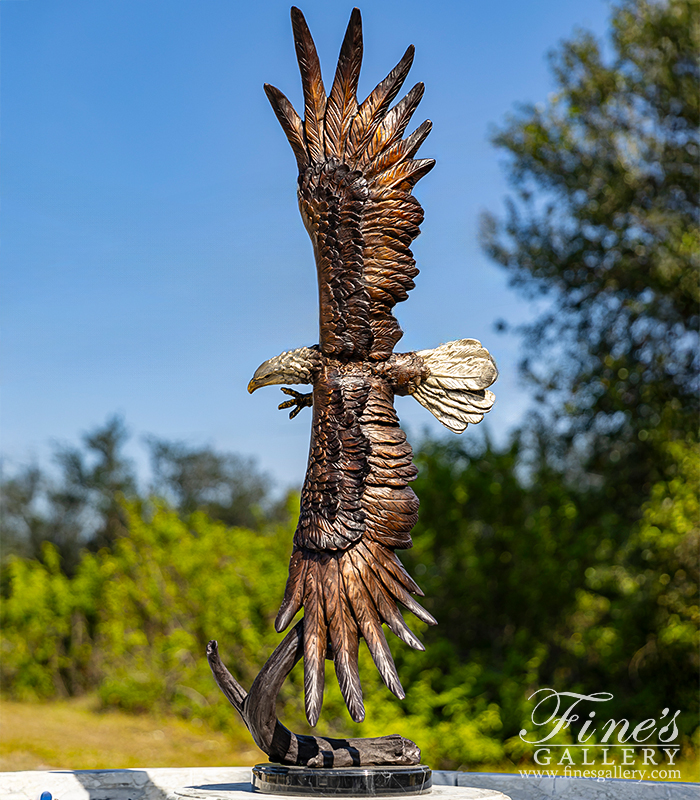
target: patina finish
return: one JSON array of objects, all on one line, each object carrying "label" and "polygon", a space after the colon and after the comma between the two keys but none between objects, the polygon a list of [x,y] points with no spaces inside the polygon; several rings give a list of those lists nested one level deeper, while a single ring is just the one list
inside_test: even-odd
[{"label": "patina finish", "polygon": [[407,297],[418,273],[410,246],[419,233],[424,211],[412,193],[416,182],[434,167],[434,160],[414,157],[432,127],[428,120],[404,139],[404,133],[425,89],[420,82],[392,107],[411,66],[414,51],[411,45],[397,65],[361,104],[356,97],[362,54],[362,29],[359,9],[352,12],[330,93],[326,94],[316,49],[301,11],[292,8],[292,24],[304,95],[303,121],[280,90],[266,84],[265,91],[296,156],[301,216],[312,240],[318,277],[320,344],[288,351],[260,365],[249,385],[249,392],[273,384],[311,384],[310,394],[282,388],[292,398],[281,404],[294,417],[305,405],[313,408],[311,447],[286,589],[275,626],[281,633],[302,608],[304,615],[266,664],[247,696],[219,661],[215,643],[207,650],[217,681],[247,723],[257,743],[274,761],[319,766],[419,763],[420,753],[414,743],[399,736],[345,741],[295,736],[275,718],[275,697],[296,660],[303,658],[306,714],[312,726],[318,721],[323,701],[325,659],[332,659],[343,696],[353,720],[362,721],[365,713],[358,669],[358,644],[363,638],[386,685],[399,698],[405,697],[382,625],[415,649],[424,649],[399,612],[399,604],[430,625],[436,621],[413,597],[422,593],[394,552],[412,546],[410,533],[418,518],[418,499],[409,485],[418,472],[393,404],[394,395],[412,395],[455,433],[481,420],[494,403],[489,387],[498,375],[492,356],[473,338],[414,353],[393,353],[403,333],[391,310]]}]

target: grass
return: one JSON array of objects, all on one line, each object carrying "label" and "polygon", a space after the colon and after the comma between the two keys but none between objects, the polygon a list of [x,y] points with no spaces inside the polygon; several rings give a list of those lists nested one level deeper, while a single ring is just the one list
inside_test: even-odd
[{"label": "grass", "polygon": [[100,712],[94,699],[89,697],[48,703],[29,703],[0,700],[0,771],[63,769],[208,766],[244,766],[268,759],[253,743],[243,725],[228,735],[211,731],[200,721],[195,720],[187,722],[170,717],[136,716],[116,711]]},{"label": "grass", "polygon": [[[244,766],[267,761],[267,757],[254,746],[246,729],[237,719],[232,719],[232,730],[227,734],[212,731],[200,720],[184,721],[172,717],[136,716],[117,711],[99,711],[96,698],[84,697],[70,700],[45,703],[30,703],[0,700],[0,771],[59,769],[89,769],[151,767]],[[676,763],[683,781],[698,781],[700,777],[699,763],[689,753]],[[511,764],[497,766],[490,764],[479,767],[477,771],[517,772],[521,769],[546,769],[535,764],[515,766]]]}]

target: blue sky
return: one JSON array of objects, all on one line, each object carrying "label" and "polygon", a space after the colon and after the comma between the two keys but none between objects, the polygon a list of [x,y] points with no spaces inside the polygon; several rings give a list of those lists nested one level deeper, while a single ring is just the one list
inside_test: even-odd
[{"label": "blue sky", "polygon": [[[139,437],[147,433],[252,455],[282,486],[302,482],[311,423],[308,410],[292,421],[275,407],[284,398],[276,387],[248,395],[245,386],[259,363],[283,350],[317,342],[317,292],[311,247],[295,205],[295,159],[261,89],[265,81],[280,87],[299,109],[301,93],[287,3],[276,0],[4,0],[0,1],[2,269],[2,452],[9,465],[48,458],[51,442],[73,440],[114,413],[123,414],[134,436],[131,454],[146,467]],[[604,36],[610,9],[603,0],[465,0],[461,2],[372,0],[361,5],[366,50],[359,90],[364,97],[413,43],[417,54],[406,87],[423,80],[427,90],[412,127],[429,117],[435,126],[419,154],[437,159],[437,166],[416,188],[427,215],[414,250],[421,273],[409,300],[394,309],[406,333],[398,349],[423,349],[460,337],[480,338],[496,357],[501,373],[489,426],[497,437],[518,422],[530,400],[517,378],[518,338],[495,333],[494,320],[524,321],[533,311],[508,287],[504,274],[479,251],[476,236],[480,210],[502,211],[508,189],[501,155],[488,142],[489,131],[520,103],[545,101],[553,86],[545,55],[579,25]],[[302,3],[329,84],[352,3],[315,0]],[[440,425],[411,398],[398,398],[398,412],[414,438],[425,428],[438,432]]]}]

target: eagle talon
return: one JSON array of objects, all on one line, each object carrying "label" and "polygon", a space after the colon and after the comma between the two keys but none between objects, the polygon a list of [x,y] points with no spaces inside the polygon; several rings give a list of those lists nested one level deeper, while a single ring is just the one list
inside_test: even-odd
[{"label": "eagle talon", "polygon": [[292,399],[282,402],[278,407],[280,410],[290,408],[292,409],[289,414],[289,418],[292,419],[306,406],[312,406],[313,402],[313,392],[305,393],[301,393],[287,387],[282,387],[281,390],[285,394],[290,395]]}]

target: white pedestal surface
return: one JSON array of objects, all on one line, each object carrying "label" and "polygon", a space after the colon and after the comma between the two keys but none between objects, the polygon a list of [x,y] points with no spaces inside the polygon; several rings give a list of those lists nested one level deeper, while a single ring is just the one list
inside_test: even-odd
[{"label": "white pedestal surface", "polygon": [[[50,792],[53,800],[251,800],[250,768],[216,768],[141,769],[64,771],[32,771],[0,773],[0,799],[5,800],[39,800],[43,792]],[[438,770],[433,772],[433,788],[426,798],[437,800],[582,800],[700,800],[700,784],[618,780],[599,781],[587,779],[546,778],[527,778],[512,774],[452,772]],[[268,796],[285,800],[282,795]]]}]

